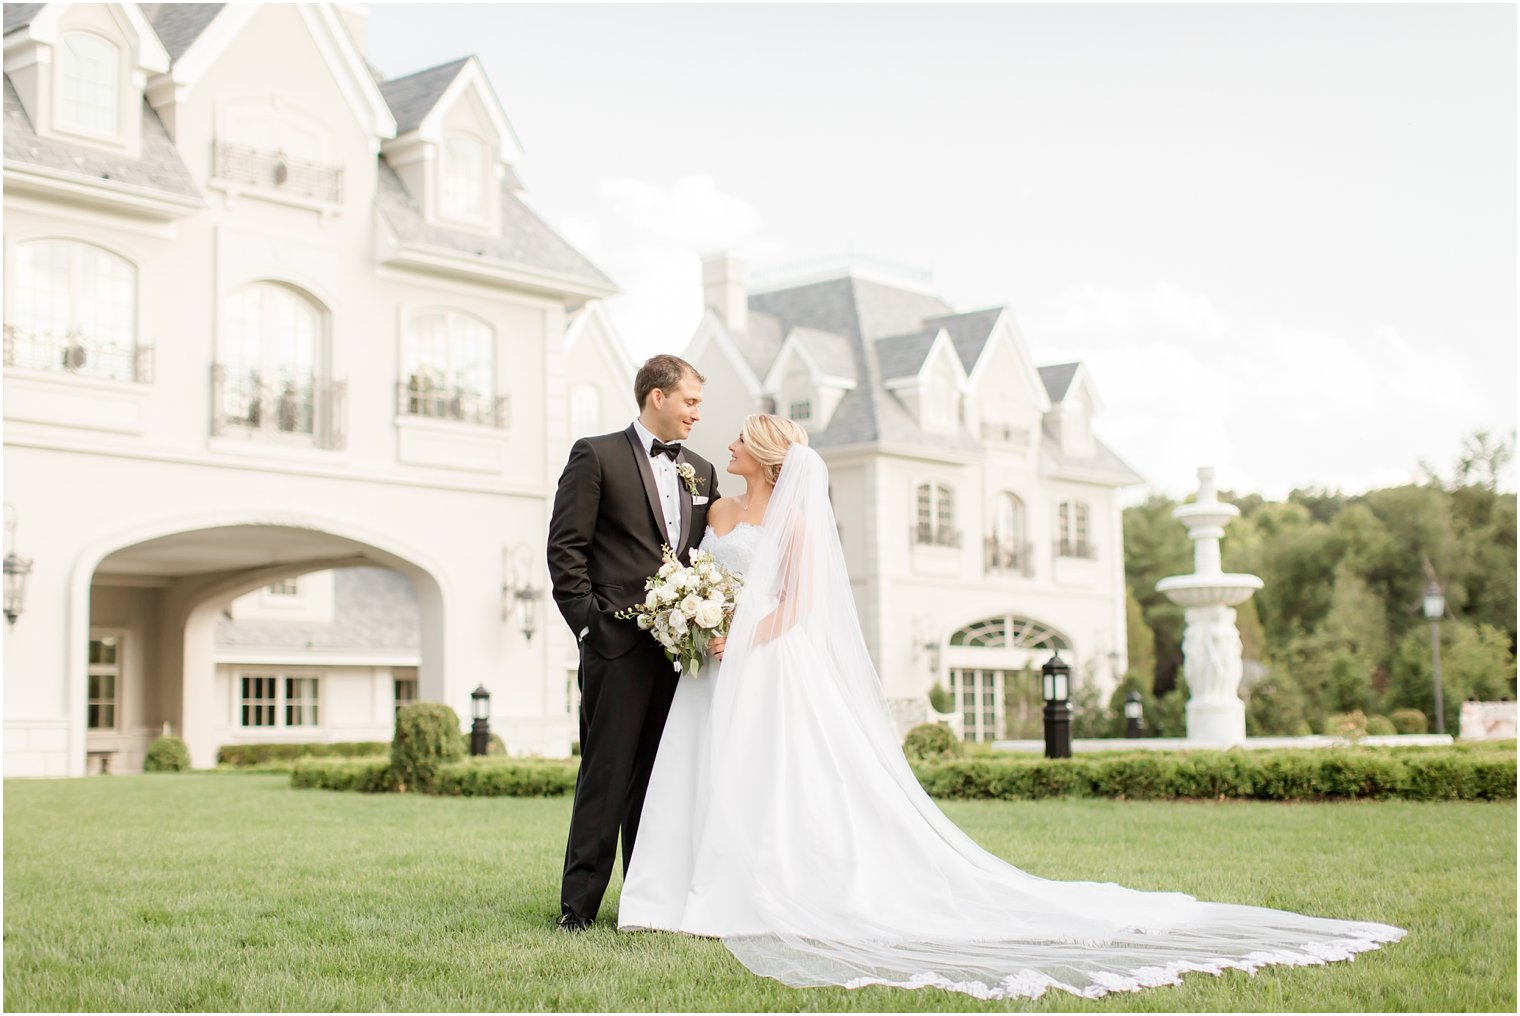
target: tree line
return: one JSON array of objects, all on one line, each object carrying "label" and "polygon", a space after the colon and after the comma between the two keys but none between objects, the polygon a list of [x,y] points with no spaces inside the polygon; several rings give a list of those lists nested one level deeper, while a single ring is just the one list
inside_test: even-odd
[{"label": "tree line", "polygon": [[[1444,587],[1447,612],[1439,627],[1447,732],[1456,734],[1460,704],[1469,697],[1487,701],[1515,698],[1516,607],[1516,494],[1500,490],[1501,476],[1514,451],[1514,435],[1499,442],[1483,431],[1465,438],[1460,456],[1446,474],[1423,464],[1424,481],[1353,494],[1317,489],[1296,489],[1283,501],[1268,501],[1256,494],[1220,494],[1242,510],[1221,541],[1224,570],[1259,575],[1266,585],[1236,611],[1247,665],[1242,687],[1250,736],[1331,732],[1340,718],[1358,711],[1373,718],[1416,709],[1433,721],[1434,699],[1430,625],[1421,609],[1423,591],[1432,580]],[[1157,495],[1123,512],[1128,606],[1128,674],[1110,701],[1101,704],[1090,687],[1074,700],[1078,737],[1122,732],[1122,702],[1132,690],[1141,693],[1149,735],[1182,736],[1187,693],[1181,646],[1185,613],[1154,588],[1160,578],[1192,572],[1192,543],[1171,513],[1180,502]]]}]

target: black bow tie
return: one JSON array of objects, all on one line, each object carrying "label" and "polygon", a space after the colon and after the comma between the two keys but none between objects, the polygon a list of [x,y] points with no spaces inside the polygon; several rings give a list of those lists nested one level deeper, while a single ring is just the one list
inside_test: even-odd
[{"label": "black bow tie", "polygon": [[671,460],[675,460],[680,453],[683,447],[678,443],[664,443],[658,439],[654,439],[651,446],[650,453],[651,457],[657,456],[662,454],[668,456]]}]

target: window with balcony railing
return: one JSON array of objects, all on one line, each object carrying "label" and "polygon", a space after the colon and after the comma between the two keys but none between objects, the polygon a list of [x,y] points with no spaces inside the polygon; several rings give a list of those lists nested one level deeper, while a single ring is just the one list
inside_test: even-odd
[{"label": "window with balcony railing", "polygon": [[4,327],[4,361],[6,366],[63,372],[88,377],[145,383],[151,380],[151,350],[136,342],[137,272],[130,262],[100,247],[76,241],[48,240],[17,244],[11,276],[11,314]]},{"label": "window with balcony railing", "polygon": [[345,383],[327,376],[320,366],[325,362],[326,316],[320,306],[288,286],[262,281],[237,290],[226,303],[219,359],[212,367],[213,405],[212,434],[242,434],[246,436],[293,441],[330,449],[344,448]]},{"label": "window with balcony railing", "polygon": [[1029,543],[1016,543],[1005,541],[994,535],[985,539],[985,568],[990,573],[1029,576],[1033,575],[1033,561],[1032,548]]},{"label": "window with balcony railing", "polygon": [[961,546],[961,534],[954,524],[954,493],[947,484],[930,482],[918,485],[916,490],[917,502],[916,520],[910,531],[911,541],[916,544],[955,547]]},{"label": "window with balcony railing", "polygon": [[468,314],[450,310],[431,310],[411,316],[403,338],[403,379],[398,385],[398,414],[442,419],[505,429],[509,424],[509,399],[495,394],[494,333],[485,323]]},{"label": "window with balcony railing", "polygon": [[212,174],[215,179],[229,183],[280,193],[326,204],[340,204],[343,200],[343,173],[341,167],[295,158],[278,149],[265,149],[232,142],[218,140],[213,142]]},{"label": "window with balcony railing", "polygon": [[1058,557],[1092,559],[1096,556],[1089,537],[1089,510],[1086,502],[1068,500],[1058,503],[1058,538],[1055,544],[1055,552]]}]

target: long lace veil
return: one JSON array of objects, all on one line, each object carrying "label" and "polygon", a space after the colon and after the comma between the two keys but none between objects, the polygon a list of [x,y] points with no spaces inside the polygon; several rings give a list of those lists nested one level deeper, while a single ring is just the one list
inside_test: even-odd
[{"label": "long lace veil", "polygon": [[[751,971],[795,985],[942,986],[986,998],[1037,996],[1052,987],[1087,996],[1175,982],[1182,971],[1252,970],[1269,963],[1304,964],[1343,959],[1404,934],[1387,925],[1309,917],[1251,906],[1201,902],[1181,893],[1139,892],[1108,883],[1056,882],[1028,874],[982,849],[945,817],[920,786],[904,758],[861,628],[830,499],[827,467],[815,450],[796,444],[788,452],[766,513],[763,537],[750,565],[713,698],[706,780],[710,793],[695,826],[714,870],[747,881],[739,890],[753,907],[752,925],[723,936],[726,945]],[[765,729],[747,720],[757,695],[796,696],[796,729]],[[780,757],[779,769],[768,783],[757,778],[753,760]]]}]

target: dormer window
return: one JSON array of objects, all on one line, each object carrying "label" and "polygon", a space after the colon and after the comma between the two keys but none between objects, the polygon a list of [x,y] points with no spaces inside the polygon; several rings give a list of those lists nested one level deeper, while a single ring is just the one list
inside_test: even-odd
[{"label": "dormer window", "polygon": [[810,399],[792,400],[789,405],[789,416],[793,421],[806,422],[812,419],[812,404]]},{"label": "dormer window", "polygon": [[119,55],[117,47],[98,36],[76,32],[65,36],[61,48],[60,100],[58,107],[58,127],[114,137],[118,132],[119,86]]},{"label": "dormer window", "polygon": [[468,135],[452,134],[444,140],[440,185],[440,214],[446,218],[479,222],[486,218],[486,192],[487,166],[485,145]]}]

